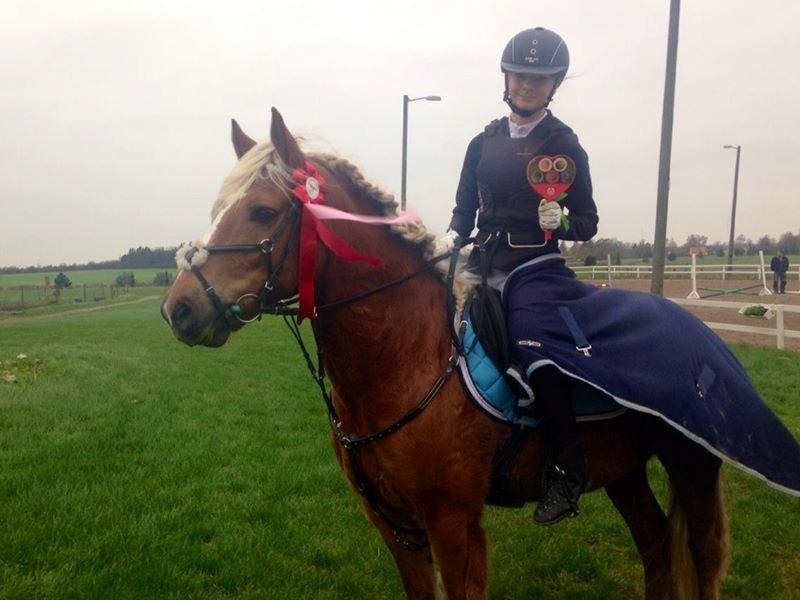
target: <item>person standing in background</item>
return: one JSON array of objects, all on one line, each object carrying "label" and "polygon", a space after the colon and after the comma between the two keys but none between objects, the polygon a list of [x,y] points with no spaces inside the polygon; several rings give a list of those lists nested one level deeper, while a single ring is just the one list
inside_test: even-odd
[{"label": "person standing in background", "polygon": [[772,258],[770,267],[773,272],[773,291],[777,294],[785,294],[785,290],[787,281],[787,274],[789,266],[789,261],[781,249],[778,249],[775,256]]}]

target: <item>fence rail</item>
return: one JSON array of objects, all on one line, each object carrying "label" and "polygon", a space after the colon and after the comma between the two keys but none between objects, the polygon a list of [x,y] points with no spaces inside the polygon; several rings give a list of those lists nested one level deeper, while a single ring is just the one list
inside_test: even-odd
[{"label": "fence rail", "polygon": [[55,286],[21,285],[0,287],[0,311],[21,311],[31,308],[57,304],[65,305],[70,304],[90,304],[113,299],[123,294],[129,293],[132,287],[152,287],[153,283],[133,286],[121,286],[110,284],[78,284],[59,290]]},{"label": "fence rail", "polygon": [[[572,271],[580,275],[590,275],[592,279],[607,278],[610,272],[612,278],[622,279],[643,278],[650,278],[652,274],[652,265],[597,265],[595,266],[571,266]],[[753,265],[737,265],[730,267],[723,265],[697,265],[696,269],[697,277],[704,279],[718,279],[735,278],[758,279],[762,278],[761,265],[755,264]],[[690,278],[692,271],[691,263],[684,265],[665,265],[665,277],[680,278]],[[790,267],[787,275],[788,279],[800,280],[800,265]],[[768,277],[771,272],[767,271]]]},{"label": "fence rail", "polygon": [[[785,322],[784,317],[785,313],[800,313],[800,306],[777,304],[768,305],[776,311],[776,328],[747,326],[728,323],[710,322],[703,322],[712,329],[762,335],[776,336],[777,349],[785,349],[785,338],[795,338],[800,339],[800,331],[785,329]],[[752,306],[754,303],[747,303],[727,301],[720,301],[697,299],[669,298],[678,305],[705,308],[718,308],[738,310],[744,307]]]}]

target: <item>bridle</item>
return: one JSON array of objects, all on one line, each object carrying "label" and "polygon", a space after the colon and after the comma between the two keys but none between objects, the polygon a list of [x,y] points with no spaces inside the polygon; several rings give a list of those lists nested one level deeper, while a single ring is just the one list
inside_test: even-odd
[{"label": "bridle", "polygon": [[[280,314],[278,308],[292,302],[293,298],[283,299],[275,299],[276,282],[285,265],[288,255],[289,243],[286,244],[276,267],[273,267],[273,253],[280,235],[285,231],[292,233],[298,228],[300,211],[296,201],[291,201],[290,207],[283,215],[280,221],[270,236],[255,244],[236,244],[212,246],[205,246],[204,249],[209,255],[233,253],[261,253],[265,259],[267,276],[264,284],[257,293],[244,293],[233,303],[225,304],[219,297],[214,288],[202,273],[201,268],[191,264],[191,259],[198,249],[191,248],[185,257],[191,266],[191,271],[199,281],[205,293],[212,303],[220,318],[229,326],[234,323],[234,319],[244,324],[260,320],[262,313]],[[259,309],[254,317],[244,318],[242,301],[253,299],[258,303]]]},{"label": "bridle", "polygon": [[[449,323],[451,327],[451,353],[443,369],[427,393],[418,403],[390,425],[381,430],[365,436],[345,432],[326,385],[321,345],[314,330],[317,352],[316,366],[299,331],[297,295],[287,298],[275,298],[276,282],[286,263],[291,237],[300,227],[301,204],[290,197],[291,204],[270,236],[255,244],[235,244],[204,247],[209,254],[260,252],[266,259],[267,276],[264,286],[256,293],[243,294],[234,303],[226,305],[202,273],[199,266],[191,265],[191,271],[198,279],[221,319],[230,326],[235,319],[244,324],[259,320],[263,314],[281,315],[300,348],[308,369],[319,388],[327,409],[332,433],[339,444],[346,450],[357,490],[367,501],[374,514],[383,520],[393,533],[394,541],[410,552],[429,547],[426,531],[420,527],[407,527],[397,524],[381,507],[384,502],[378,490],[366,476],[357,459],[357,453],[360,448],[390,436],[419,415],[433,400],[449,378],[458,362],[460,343],[452,330],[454,309],[452,287],[460,247],[428,260],[421,269],[356,295],[315,307],[314,316],[322,312],[353,304],[381,292],[404,283],[431,270],[441,261],[450,258],[450,270],[447,278]],[[259,313],[251,318],[243,318],[241,302],[251,297],[259,303]],[[280,236],[287,230],[290,236],[276,265],[273,269],[273,253]],[[191,249],[186,257],[190,265],[193,253]]]}]

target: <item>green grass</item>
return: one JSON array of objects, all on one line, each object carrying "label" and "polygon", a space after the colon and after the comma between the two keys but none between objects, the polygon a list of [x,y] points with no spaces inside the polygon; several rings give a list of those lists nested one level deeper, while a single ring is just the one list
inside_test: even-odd
[{"label": "green grass", "polygon": [[136,286],[127,288],[93,287],[89,285],[84,293],[83,286],[74,286],[63,290],[57,302],[52,296],[41,297],[26,295],[26,303],[24,307],[20,307],[20,297],[18,291],[0,290],[0,321],[12,321],[31,317],[104,306],[137,300],[146,297],[163,296],[167,288],[160,286]]},{"label": "green grass", "polygon": [[[74,286],[83,285],[110,285],[115,284],[117,276],[123,272],[133,272],[137,283],[151,283],[157,273],[169,272],[173,280],[176,274],[176,268],[153,268],[131,269],[122,268],[116,269],[107,269],[64,271]],[[58,271],[53,272],[0,274],[0,288],[4,288],[22,285],[31,285],[44,286],[47,276],[52,286]]]},{"label": "green grass", "polygon": [[[188,348],[175,341],[158,315],[158,303],[154,301],[83,315],[0,326],[0,361],[42,361],[40,372],[15,384],[0,383],[0,598],[224,598],[397,598],[403,594],[391,557],[364,516],[358,499],[347,487],[330,450],[324,406],[282,322],[270,319],[245,329],[221,349]],[[485,521],[491,552],[490,595],[494,598],[628,598],[642,595],[641,567],[628,531],[606,497],[595,492],[582,500],[583,516],[549,529],[537,528],[530,521],[531,510],[488,509]],[[800,587],[800,503],[731,468],[727,469],[732,524],[733,564],[723,592],[726,598],[797,598]],[[739,346],[734,349],[751,373],[758,388],[795,434],[800,433],[800,354]],[[655,489],[663,499],[666,485],[659,465],[651,465]]]}]

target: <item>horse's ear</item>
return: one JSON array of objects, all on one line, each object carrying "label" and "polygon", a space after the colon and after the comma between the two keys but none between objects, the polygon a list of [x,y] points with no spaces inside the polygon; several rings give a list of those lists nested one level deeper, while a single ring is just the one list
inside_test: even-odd
[{"label": "horse's ear", "polygon": [[273,107],[272,111],[271,130],[270,134],[272,143],[281,159],[292,169],[302,167],[305,163],[305,158],[296,141],[286,126],[282,117],[278,110]]},{"label": "horse's ear", "polygon": [[241,159],[243,155],[247,153],[252,147],[256,145],[256,141],[247,136],[243,131],[235,119],[231,119],[231,137],[237,158]]}]

